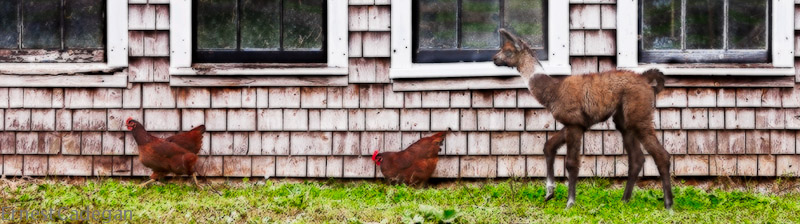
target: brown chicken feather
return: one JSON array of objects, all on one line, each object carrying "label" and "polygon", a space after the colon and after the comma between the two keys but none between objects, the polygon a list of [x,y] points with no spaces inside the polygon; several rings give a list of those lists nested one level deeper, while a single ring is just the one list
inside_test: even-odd
[{"label": "brown chicken feather", "polygon": [[404,183],[408,185],[417,185],[426,183],[434,171],[438,162],[438,155],[442,143],[447,132],[440,132],[430,136],[419,140],[402,151],[394,152],[386,152],[380,153],[376,150],[373,155],[372,160],[379,166],[384,177],[391,182],[395,182]]}]

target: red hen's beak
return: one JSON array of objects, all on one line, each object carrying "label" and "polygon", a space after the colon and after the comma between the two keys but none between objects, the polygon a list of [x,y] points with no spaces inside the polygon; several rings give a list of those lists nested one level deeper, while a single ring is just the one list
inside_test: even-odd
[{"label": "red hen's beak", "polygon": [[375,150],[372,156],[372,161],[373,161],[377,164],[375,165],[380,165],[380,161],[377,158],[378,150]]}]

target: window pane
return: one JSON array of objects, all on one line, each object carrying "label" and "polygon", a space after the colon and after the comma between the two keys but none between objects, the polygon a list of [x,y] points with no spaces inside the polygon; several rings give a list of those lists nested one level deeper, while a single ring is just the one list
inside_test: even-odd
[{"label": "window pane", "polygon": [[235,49],[237,40],[236,11],[236,0],[199,0],[197,7],[197,47],[200,49]]},{"label": "window pane", "polygon": [[457,48],[457,0],[419,0],[419,48],[422,49],[452,49]]},{"label": "window pane", "polygon": [[18,37],[19,39],[18,27],[17,0],[3,0],[2,4],[0,4],[0,48],[18,48]]},{"label": "window pane", "polygon": [[643,45],[644,49],[681,49],[681,0],[645,0],[643,3],[643,22],[642,20]]},{"label": "window pane", "polygon": [[724,0],[692,0],[686,2],[686,49],[723,49],[724,18],[724,13],[723,9],[724,5]]},{"label": "window pane", "polygon": [[729,5],[728,20],[729,18],[728,43],[730,49],[766,49],[766,26],[766,14],[767,2],[756,0],[730,0]]},{"label": "window pane", "polygon": [[284,0],[284,18],[283,22],[284,30],[283,34],[284,40],[284,50],[321,50],[324,39],[323,28],[323,4],[326,2],[322,0]]},{"label": "window pane", "polygon": [[546,22],[544,15],[544,10],[543,1],[537,0],[505,0],[505,24],[506,28],[524,38],[533,48],[543,48],[544,44],[544,35],[543,26]]},{"label": "window pane", "polygon": [[241,23],[241,47],[244,49],[276,49],[280,48],[280,16],[281,0],[243,0]]},{"label": "window pane", "polygon": [[499,48],[500,42],[499,34],[497,32],[500,25],[499,10],[500,5],[498,0],[462,0],[462,48],[469,49],[492,49]]},{"label": "window pane", "polygon": [[103,48],[104,44],[104,28],[105,24],[104,13],[104,0],[70,0],[66,2],[65,11],[65,44],[65,48]]},{"label": "window pane", "polygon": [[23,36],[22,48],[33,49],[33,48],[50,49],[61,49],[60,20],[61,13],[60,0],[25,0],[23,3]]}]

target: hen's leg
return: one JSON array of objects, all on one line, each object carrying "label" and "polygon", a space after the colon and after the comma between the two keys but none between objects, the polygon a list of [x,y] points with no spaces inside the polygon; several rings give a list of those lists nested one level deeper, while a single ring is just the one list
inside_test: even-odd
[{"label": "hen's leg", "polygon": [[156,181],[162,178],[167,174],[157,171],[153,171],[153,172],[150,176],[150,180],[140,185],[140,187],[144,187],[151,183]]},{"label": "hen's leg", "polygon": [[575,202],[576,192],[576,186],[578,179],[579,167],[580,163],[579,158],[581,142],[582,136],[584,131],[582,127],[576,126],[568,126],[570,127],[565,127],[566,131],[567,151],[567,156],[565,164],[565,167],[568,172],[568,199],[566,208],[568,209],[573,206]]},{"label": "hen's leg", "polygon": [[139,185],[140,188],[142,188],[155,181],[154,179],[151,179],[149,180],[144,183]]},{"label": "hen's leg", "polygon": [[557,150],[559,148],[565,143],[565,138],[564,129],[555,133],[545,144],[544,149],[544,153],[546,160],[546,168],[547,176],[546,185],[547,193],[545,197],[545,202],[553,198],[554,196],[555,181],[554,172],[554,162]]},{"label": "hen's leg", "polygon": [[192,177],[193,178],[196,188],[200,188],[196,175],[198,174],[194,173],[193,172]]}]

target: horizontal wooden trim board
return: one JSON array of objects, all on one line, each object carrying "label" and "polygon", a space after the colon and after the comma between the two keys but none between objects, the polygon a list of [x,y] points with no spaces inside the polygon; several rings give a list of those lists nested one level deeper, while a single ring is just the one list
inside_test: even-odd
[{"label": "horizontal wooden trim board", "polygon": [[0,87],[94,87],[117,88],[126,88],[128,84],[127,79],[127,75],[121,72],[118,72],[112,75],[0,75]]},{"label": "horizontal wooden trim board", "polygon": [[514,77],[483,77],[461,78],[447,78],[425,79],[393,79],[393,91],[421,91],[444,90],[468,90],[491,89],[508,89],[527,88],[519,76]]},{"label": "horizontal wooden trim board", "polygon": [[241,67],[217,67],[209,66],[185,68],[170,68],[170,75],[223,75],[227,76],[234,75],[303,75],[316,76],[339,75],[343,76],[348,75],[348,68],[328,67],[274,67],[270,68],[262,67],[248,67],[245,65]]},{"label": "horizontal wooden trim board", "polygon": [[272,87],[308,86],[348,86],[348,76],[335,76],[212,76],[172,76],[170,79],[170,86],[199,87],[249,87],[253,86]]},{"label": "horizontal wooden trim board", "polygon": [[794,77],[788,76],[773,77],[757,76],[747,76],[725,77],[711,77],[705,76],[691,77],[687,76],[673,77],[668,76],[664,84],[669,87],[790,87],[788,88],[794,87]]},{"label": "horizontal wooden trim board", "polygon": [[112,67],[105,63],[0,63],[0,74],[32,75],[51,75],[68,74],[91,73],[112,73],[117,71],[121,71],[124,67]]},{"label": "horizontal wooden trim board", "polygon": [[[393,79],[393,91],[426,91],[449,90],[468,90],[491,89],[523,89],[527,88],[519,77],[469,77],[465,78],[447,78],[425,79]],[[794,77],[788,76],[779,76],[775,77],[761,76],[739,76],[733,77],[711,76],[666,76],[665,85],[669,87],[794,87]],[[558,77],[567,77],[565,76],[555,76]]]}]

